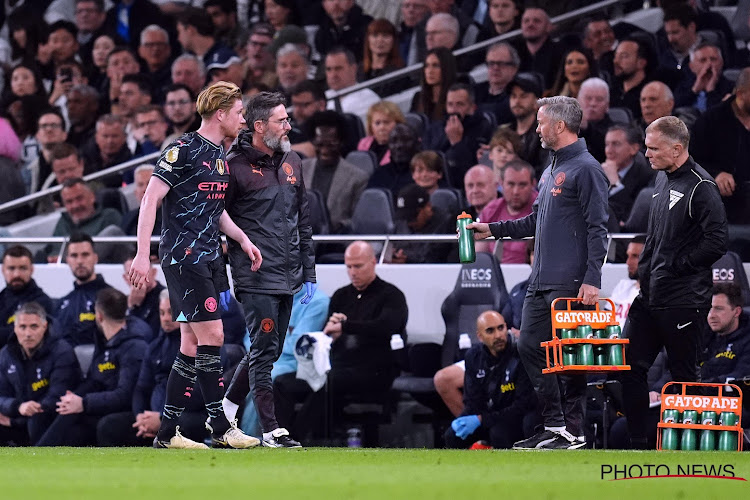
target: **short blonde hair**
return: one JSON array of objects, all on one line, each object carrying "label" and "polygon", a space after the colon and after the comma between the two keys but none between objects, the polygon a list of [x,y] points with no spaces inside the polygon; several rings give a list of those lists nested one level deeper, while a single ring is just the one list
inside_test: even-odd
[{"label": "short blonde hair", "polygon": [[242,100],[242,93],[240,88],[236,85],[232,83],[224,81],[219,81],[207,87],[198,95],[196,103],[196,110],[202,118],[209,118],[215,114],[218,110],[228,111],[233,107],[236,100]]},{"label": "short blonde hair", "polygon": [[405,123],[405,118],[399,107],[392,102],[382,100],[370,106],[369,110],[368,110],[366,119],[367,125],[367,135],[374,135],[372,125],[373,115],[377,112],[386,115],[397,123]]}]

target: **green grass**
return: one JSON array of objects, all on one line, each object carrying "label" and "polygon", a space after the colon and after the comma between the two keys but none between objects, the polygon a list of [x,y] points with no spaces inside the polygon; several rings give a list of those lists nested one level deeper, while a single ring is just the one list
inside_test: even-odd
[{"label": "green grass", "polygon": [[[193,451],[138,449],[21,449],[1,448],[0,453],[0,498],[9,500],[46,499],[140,500],[145,498],[222,500],[227,499],[255,500],[300,499],[346,500],[356,498],[396,500],[401,499],[553,499],[564,498],[608,500],[621,499],[742,499],[750,497],[750,453],[582,451],[537,452],[311,448],[299,450]],[[694,478],[670,478],[609,481],[600,479],[601,464],[635,465],[667,464],[675,474],[678,465],[707,464],[732,464],[735,475],[749,481]]]}]

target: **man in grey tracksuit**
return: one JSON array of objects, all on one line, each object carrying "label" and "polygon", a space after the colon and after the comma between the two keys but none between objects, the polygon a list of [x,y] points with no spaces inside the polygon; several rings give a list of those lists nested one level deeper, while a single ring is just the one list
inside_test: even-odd
[{"label": "man in grey tracksuit", "polygon": [[535,236],[535,258],[523,307],[519,353],[543,408],[544,430],[528,439],[515,443],[514,449],[573,449],[585,446],[583,428],[586,382],[583,375],[560,377],[564,393],[562,399],[557,375],[543,375],[542,370],[546,365],[545,351],[539,343],[551,339],[551,302],[558,297],[580,297],[584,305],[593,305],[598,301],[601,284],[601,269],[606,253],[608,209],[608,181],[600,165],[588,151],[584,140],[577,137],[583,112],[575,99],[559,96],[539,100],[537,132],[540,136],[542,147],[552,151],[550,164],[544,172],[539,183],[539,195],[534,204],[532,213],[521,219],[488,224],[476,223],[467,226],[475,231],[475,240],[492,236],[518,238]]}]

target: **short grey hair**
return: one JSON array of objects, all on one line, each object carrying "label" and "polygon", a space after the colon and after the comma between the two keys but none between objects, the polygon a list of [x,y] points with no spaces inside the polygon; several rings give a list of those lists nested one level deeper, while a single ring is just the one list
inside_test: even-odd
[{"label": "short grey hair", "polygon": [[287,43],[282,46],[276,53],[276,59],[293,53],[297,54],[309,65],[308,57],[306,52],[298,46],[291,43]]},{"label": "short grey hair", "polygon": [[453,32],[457,38],[460,32],[460,28],[459,21],[453,15],[446,13],[436,13],[431,16],[428,21],[434,20],[434,22],[440,23],[444,28]]},{"label": "short grey hair", "polygon": [[174,60],[170,69],[173,71],[175,66],[178,62],[185,61],[190,61],[196,64],[199,70],[199,74],[205,77],[206,73],[205,65],[201,59],[194,55],[190,54],[182,54]]},{"label": "short grey hair", "polygon": [[610,91],[609,86],[606,81],[600,78],[596,77],[591,77],[582,82],[579,91],[579,97],[584,90],[589,89],[593,90],[597,89],[606,90],[606,98],[608,102],[610,98]]},{"label": "short grey hair", "polygon": [[544,113],[554,121],[563,121],[567,129],[571,132],[578,134],[583,115],[582,109],[577,99],[571,97],[561,96],[554,96],[545,98],[537,99],[537,108],[546,107]]},{"label": "short grey hair", "polygon": [[155,24],[151,24],[144,28],[140,35],[140,43],[142,46],[145,42],[145,36],[149,33],[153,32],[161,34],[169,44],[169,35],[167,31],[161,27]]},{"label": "short grey hair", "polygon": [[674,116],[664,116],[653,121],[646,129],[646,133],[653,132],[661,133],[664,137],[672,143],[676,143],[681,145],[687,151],[689,147],[690,134],[686,125],[682,120]]},{"label": "short grey hair", "polygon": [[38,316],[42,321],[47,322],[47,315],[46,310],[37,302],[33,301],[22,304],[16,311],[16,316],[23,314],[29,314]]},{"label": "short grey hair", "polygon": [[251,133],[253,130],[253,124],[257,121],[268,121],[273,109],[280,105],[286,106],[286,98],[283,93],[277,92],[267,92],[263,91],[253,96],[248,100],[246,107],[246,120]]},{"label": "short grey hair", "polygon": [[718,54],[719,58],[723,64],[723,55],[720,47],[713,43],[709,42],[701,42],[689,51],[689,58],[690,62],[693,62],[697,51],[702,50],[709,47],[715,49]]},{"label": "short grey hair", "polygon": [[502,49],[506,49],[510,55],[511,60],[515,68],[519,68],[521,62],[520,57],[517,51],[513,46],[506,42],[498,42],[488,47],[486,54],[488,54],[491,52]]},{"label": "short grey hair", "polygon": [[116,124],[121,126],[123,133],[126,133],[127,122],[122,116],[111,114],[105,114],[98,118],[96,123],[95,130],[98,132],[102,125],[112,125]]},{"label": "short grey hair", "polygon": [[155,170],[155,166],[151,164],[142,164],[137,167],[136,167],[134,171],[134,175],[136,175],[141,172],[143,171],[147,171],[148,170],[151,174]]},{"label": "short grey hair", "polygon": [[641,91],[642,94],[644,89],[649,86],[653,87],[657,87],[663,95],[665,99],[669,101],[669,100],[674,101],[674,96],[672,90],[664,83],[658,80],[654,80],[646,84]]},{"label": "short grey hair", "polygon": [[82,97],[89,98],[97,100],[100,98],[100,93],[92,86],[84,84],[77,84],[71,88],[70,92],[75,92],[79,93]]},{"label": "short grey hair", "polygon": [[169,294],[169,290],[166,288],[159,293],[159,302],[164,301],[162,300],[167,300],[170,298]]}]

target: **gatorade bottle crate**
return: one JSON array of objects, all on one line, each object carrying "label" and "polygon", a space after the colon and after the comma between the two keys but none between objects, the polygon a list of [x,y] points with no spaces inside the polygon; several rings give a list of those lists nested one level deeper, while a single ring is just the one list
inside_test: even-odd
[{"label": "gatorade bottle crate", "polygon": [[[662,387],[661,400],[661,418],[657,428],[657,450],[693,450],[710,451],[714,450],[727,451],[743,451],[743,429],[741,425],[742,403],[742,392],[737,385],[727,383],[723,384],[704,383],[669,382]],[[666,390],[671,386],[678,386],[680,390],[677,394]],[[738,396],[726,396],[727,391]],[[688,394],[688,392],[702,392],[702,394]]]},{"label": "gatorade bottle crate", "polygon": [[[583,300],[578,298],[558,298],[551,303],[552,323],[552,340],[540,343],[546,352],[547,367],[541,371],[545,374],[552,373],[573,374],[613,372],[630,370],[630,366],[625,363],[625,346],[630,341],[621,337],[620,327],[616,319],[614,303],[608,298],[599,299],[594,310],[577,310],[571,307]],[[607,311],[601,306],[607,302],[611,308]],[[586,337],[599,332],[600,337]],[[571,330],[575,330],[576,336],[572,336]],[[618,338],[609,338],[611,334]]]}]

